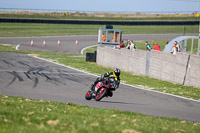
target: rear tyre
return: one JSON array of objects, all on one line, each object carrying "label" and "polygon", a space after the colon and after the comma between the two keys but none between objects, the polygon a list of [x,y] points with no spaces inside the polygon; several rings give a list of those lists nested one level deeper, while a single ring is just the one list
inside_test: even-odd
[{"label": "rear tyre", "polygon": [[113,92],[112,91],[108,91],[108,94],[106,94],[110,97],[114,96],[113,95]]},{"label": "rear tyre", "polygon": [[90,90],[86,93],[85,98],[87,100],[91,100],[92,98],[92,92]]},{"label": "rear tyre", "polygon": [[97,93],[96,94],[95,99],[96,101],[100,101],[105,95],[106,97],[107,92],[107,88],[101,87],[103,88],[98,89]]}]

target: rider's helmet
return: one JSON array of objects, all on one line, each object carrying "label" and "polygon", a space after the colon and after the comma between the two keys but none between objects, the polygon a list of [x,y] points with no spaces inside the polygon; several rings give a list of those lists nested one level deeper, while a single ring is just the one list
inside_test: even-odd
[{"label": "rider's helmet", "polygon": [[120,69],[116,68],[114,71],[115,74],[118,78],[120,75]]}]

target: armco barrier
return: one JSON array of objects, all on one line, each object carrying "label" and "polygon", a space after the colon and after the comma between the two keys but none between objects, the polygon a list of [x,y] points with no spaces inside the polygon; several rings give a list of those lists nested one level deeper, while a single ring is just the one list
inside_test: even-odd
[{"label": "armco barrier", "polygon": [[107,47],[98,47],[97,54],[97,64],[107,67],[114,68],[120,68],[121,70],[130,72],[137,75],[145,75],[162,80],[181,84],[200,88],[200,56],[190,55],[186,53],[178,53],[175,55],[158,51],[153,51],[149,52],[141,50],[131,51],[127,49],[114,49]]},{"label": "armco barrier", "polygon": [[104,21],[86,20],[54,20],[46,19],[48,20],[42,19],[18,19],[0,18],[0,23],[32,23],[41,23],[58,24],[78,24],[95,25],[199,25],[199,21]]}]

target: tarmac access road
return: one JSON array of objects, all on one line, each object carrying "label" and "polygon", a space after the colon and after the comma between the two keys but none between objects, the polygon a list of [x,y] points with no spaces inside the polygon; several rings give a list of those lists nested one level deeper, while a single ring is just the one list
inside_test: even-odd
[{"label": "tarmac access road", "polygon": [[[14,45],[20,44],[20,45],[19,49],[37,51],[45,51],[62,52],[74,54],[80,54],[81,50],[87,46],[96,45],[97,43],[98,38],[97,35],[79,35],[77,36],[67,36],[55,37],[51,36],[47,37],[0,37],[0,44],[16,44]],[[145,40],[160,40],[169,39],[169,40],[181,35],[182,34],[123,34],[123,39],[126,40],[140,41]],[[75,41],[78,40],[78,45],[75,45]],[[60,45],[58,47],[58,40],[60,41]],[[33,46],[31,46],[31,41],[33,41]],[[45,41],[45,46],[43,46],[43,42]]]},{"label": "tarmac access road", "polygon": [[96,78],[96,76],[53,63],[26,55],[27,54],[6,53],[0,52],[0,94],[4,95],[13,96],[19,96],[27,98],[35,99],[39,99],[79,104],[88,106],[93,107],[118,109],[124,111],[138,112],[144,114],[152,116],[158,116],[178,118],[184,120],[196,122],[200,122],[200,102],[198,101],[190,100],[182,98],[150,91],[136,88],[126,85],[122,85],[114,92],[114,96],[110,98],[103,98],[99,103],[93,100],[89,101],[85,100],[84,96],[87,91]]}]

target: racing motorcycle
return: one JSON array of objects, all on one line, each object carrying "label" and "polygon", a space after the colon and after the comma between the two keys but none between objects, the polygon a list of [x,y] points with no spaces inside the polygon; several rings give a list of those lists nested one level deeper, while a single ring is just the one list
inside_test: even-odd
[{"label": "racing motorcycle", "polygon": [[100,101],[102,98],[110,96],[111,98],[113,93],[111,92],[115,90],[114,85],[114,79],[112,78],[105,79],[107,78],[105,78],[101,81],[97,82],[93,89],[88,91],[85,96],[85,99],[88,100],[95,99],[96,101]]}]

